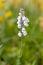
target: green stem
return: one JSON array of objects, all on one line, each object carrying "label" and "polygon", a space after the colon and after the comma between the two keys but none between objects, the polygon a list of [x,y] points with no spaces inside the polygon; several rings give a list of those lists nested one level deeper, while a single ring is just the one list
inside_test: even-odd
[{"label": "green stem", "polygon": [[20,39],[19,50],[19,54],[17,60],[17,64],[15,65],[20,65],[21,63],[20,58],[21,60],[22,52],[22,36]]}]

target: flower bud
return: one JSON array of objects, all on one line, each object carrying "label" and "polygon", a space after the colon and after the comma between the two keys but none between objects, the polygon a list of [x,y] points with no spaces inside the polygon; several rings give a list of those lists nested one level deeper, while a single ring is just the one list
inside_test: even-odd
[{"label": "flower bud", "polygon": [[22,29],[22,32],[26,31],[25,30],[24,26]]},{"label": "flower bud", "polygon": [[22,34],[19,30],[18,36],[21,37],[22,35]]},{"label": "flower bud", "polygon": [[24,30],[23,35],[26,36],[27,34],[26,30],[25,32]]},{"label": "flower bud", "polygon": [[21,12],[20,14],[19,12],[19,16],[22,16]]}]

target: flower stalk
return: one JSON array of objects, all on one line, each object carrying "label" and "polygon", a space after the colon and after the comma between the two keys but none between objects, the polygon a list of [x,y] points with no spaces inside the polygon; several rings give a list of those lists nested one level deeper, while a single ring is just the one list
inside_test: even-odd
[{"label": "flower stalk", "polygon": [[29,20],[26,16],[25,18],[24,11],[23,9],[20,9],[19,15],[17,19],[18,20],[17,25],[19,26],[17,26],[20,30],[18,34],[19,37],[24,36],[28,35],[27,34],[27,32],[25,28],[26,27],[28,27],[28,24]]}]

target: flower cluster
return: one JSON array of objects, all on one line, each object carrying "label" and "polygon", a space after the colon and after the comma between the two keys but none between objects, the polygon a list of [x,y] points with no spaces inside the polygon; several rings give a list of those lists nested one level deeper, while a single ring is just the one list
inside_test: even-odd
[{"label": "flower cluster", "polygon": [[25,18],[24,11],[23,9],[20,9],[19,15],[17,19],[18,20],[17,25],[18,23],[18,27],[20,30],[18,34],[19,37],[23,36],[21,35],[26,36],[27,35],[27,31],[26,31],[25,27],[28,27],[28,24],[29,20],[26,16]]}]

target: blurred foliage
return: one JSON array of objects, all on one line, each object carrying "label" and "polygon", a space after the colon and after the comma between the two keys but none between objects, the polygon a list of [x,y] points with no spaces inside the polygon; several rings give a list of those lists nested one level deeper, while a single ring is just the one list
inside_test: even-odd
[{"label": "blurred foliage", "polygon": [[[0,0],[0,65],[43,65],[43,0]],[[20,8],[23,8],[25,12],[25,17],[26,15],[29,19],[30,20],[28,28],[26,28],[26,29],[28,33],[29,34],[25,37],[19,38],[17,34],[18,33],[17,22],[17,18],[19,11]]]}]

